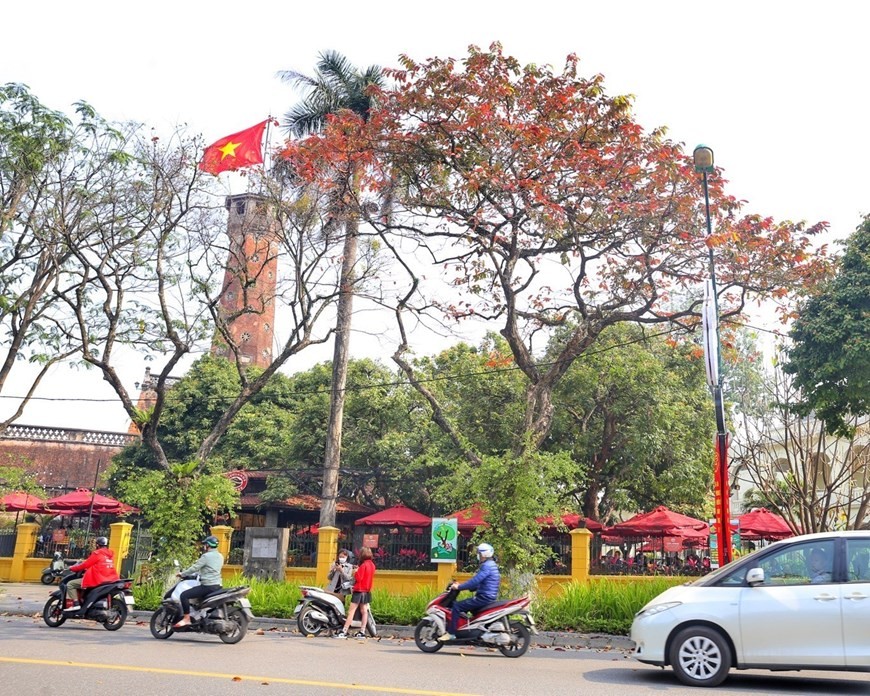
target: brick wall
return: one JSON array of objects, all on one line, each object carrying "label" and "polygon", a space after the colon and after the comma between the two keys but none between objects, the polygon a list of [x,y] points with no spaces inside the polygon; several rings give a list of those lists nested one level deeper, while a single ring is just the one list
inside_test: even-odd
[{"label": "brick wall", "polygon": [[20,425],[12,425],[0,438],[0,467],[7,466],[19,467],[36,474],[38,483],[46,488],[58,491],[93,487],[98,466],[102,479],[110,464],[112,457],[121,451],[126,444],[136,438],[126,433],[120,433]]}]

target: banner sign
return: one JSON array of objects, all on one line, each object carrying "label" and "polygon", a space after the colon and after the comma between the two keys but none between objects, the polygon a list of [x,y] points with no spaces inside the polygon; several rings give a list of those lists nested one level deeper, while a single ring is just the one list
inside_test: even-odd
[{"label": "banner sign", "polygon": [[458,520],[455,518],[433,518],[431,529],[431,561],[434,563],[447,563],[456,562],[457,558],[458,526]]}]

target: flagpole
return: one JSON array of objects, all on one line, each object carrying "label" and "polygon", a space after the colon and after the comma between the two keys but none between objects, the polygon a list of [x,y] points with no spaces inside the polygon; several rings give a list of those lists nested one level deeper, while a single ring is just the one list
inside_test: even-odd
[{"label": "flagpole", "polygon": [[[270,113],[265,131],[265,136],[261,145],[262,149],[262,154],[264,165],[267,164],[266,154],[267,154],[270,137],[270,131],[272,126],[273,118]],[[270,156],[268,160],[268,166],[263,166],[266,173],[270,172],[272,167],[272,160]]]}]

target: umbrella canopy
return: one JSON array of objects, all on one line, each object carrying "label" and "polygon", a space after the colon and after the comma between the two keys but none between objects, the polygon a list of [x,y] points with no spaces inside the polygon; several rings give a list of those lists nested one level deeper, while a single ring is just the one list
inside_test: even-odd
[{"label": "umbrella canopy", "polygon": [[447,515],[448,518],[455,518],[459,521],[457,525],[459,530],[465,532],[472,532],[479,527],[490,527],[489,523],[485,521],[486,511],[480,503],[476,503],[470,507]]},{"label": "umbrella canopy", "polygon": [[[476,503],[470,507],[447,515],[448,518],[456,518],[458,522],[458,530],[463,531],[473,531],[479,527],[490,527],[489,523],[485,519],[487,513],[480,503]],[[599,531],[604,527],[595,520],[581,517],[578,513],[563,513],[561,517],[562,523],[569,529],[574,529],[583,526],[592,531]],[[549,528],[555,527],[552,516],[536,517],[536,521],[544,527]]]},{"label": "umbrella canopy", "polygon": [[136,509],[113,498],[95,493],[87,489],[80,488],[75,491],[46,501],[45,505],[63,514],[87,513],[92,510],[96,514],[126,514]]},{"label": "umbrella canopy", "polygon": [[52,512],[46,508],[45,501],[31,493],[21,492],[14,492],[4,495],[0,500],[0,509],[10,512],[24,512],[43,513]]},{"label": "umbrella canopy", "polygon": [[431,518],[413,510],[403,505],[396,505],[396,506],[377,512],[354,521],[356,525],[379,526],[425,527],[431,525]]},{"label": "umbrella canopy", "polygon": [[[596,521],[590,518],[585,518],[577,513],[563,513],[561,516],[562,523],[569,529],[574,529],[584,527],[593,532],[603,530],[603,525]],[[537,517],[536,521],[544,527],[554,527],[553,516]]]},{"label": "umbrella canopy", "polygon": [[795,535],[794,531],[790,528],[784,518],[764,508],[758,508],[738,517],[740,535],[745,538],[753,538],[771,540],[784,539]]},{"label": "umbrella canopy", "polygon": [[707,532],[709,528],[706,522],[677,513],[664,506],[660,506],[647,513],[641,513],[606,530],[607,535],[627,537],[632,536],[646,536],[652,534],[667,536],[681,536],[684,531],[700,531]]}]

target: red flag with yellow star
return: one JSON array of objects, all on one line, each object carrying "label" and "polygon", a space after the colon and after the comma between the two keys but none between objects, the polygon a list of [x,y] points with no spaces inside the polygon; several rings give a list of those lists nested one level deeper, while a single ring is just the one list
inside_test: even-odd
[{"label": "red flag with yellow star", "polygon": [[264,130],[272,119],[267,119],[259,124],[237,133],[222,138],[206,148],[199,167],[202,171],[215,175],[225,171],[233,171],[241,168],[263,163],[262,141]]}]

